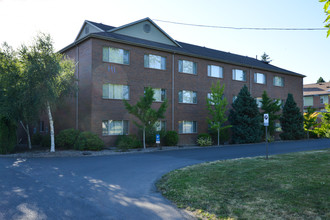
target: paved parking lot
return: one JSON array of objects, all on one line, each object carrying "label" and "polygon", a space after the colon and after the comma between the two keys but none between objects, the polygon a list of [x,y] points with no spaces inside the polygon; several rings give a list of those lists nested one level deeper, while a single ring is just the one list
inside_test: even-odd
[{"label": "paved parking lot", "polygon": [[[157,192],[154,183],[164,174],[175,169],[202,162],[243,157],[261,156],[265,154],[265,144],[250,144],[248,145],[230,145],[223,147],[215,147],[181,150],[153,152],[91,157],[54,157],[48,158],[0,157],[0,219],[183,219],[192,217],[177,209]],[[269,145],[269,154],[277,154],[317,149],[330,148],[330,139],[321,140],[278,142]]]}]

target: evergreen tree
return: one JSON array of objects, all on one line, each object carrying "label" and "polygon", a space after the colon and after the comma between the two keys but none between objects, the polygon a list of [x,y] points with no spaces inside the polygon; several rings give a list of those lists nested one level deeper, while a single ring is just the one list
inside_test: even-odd
[{"label": "evergreen tree", "polygon": [[317,81],[316,83],[324,83],[325,81],[321,76]]},{"label": "evergreen tree", "polygon": [[269,55],[264,52],[262,56],[261,57],[261,61],[265,62],[266,63],[270,63],[272,60],[271,61]]},{"label": "evergreen tree", "polygon": [[136,122],[135,123],[137,126],[143,129],[143,146],[145,150],[146,148],[146,143],[145,139],[146,135],[146,129],[152,127],[158,119],[166,117],[164,115],[166,111],[167,105],[167,100],[164,101],[161,105],[157,111],[151,108],[152,103],[155,99],[153,98],[154,94],[154,92],[152,88],[148,87],[149,88],[146,88],[144,96],[140,97],[140,100],[135,104],[137,105],[130,105],[125,99],[124,101],[126,108],[130,114],[132,114],[137,117],[140,121],[141,122],[140,124]]},{"label": "evergreen tree", "polygon": [[207,108],[211,117],[206,119],[211,127],[211,129],[213,129],[218,132],[217,133],[217,142],[219,147],[220,141],[220,131],[232,126],[228,125],[223,127],[223,125],[228,119],[225,113],[227,109],[227,105],[228,103],[225,97],[223,96],[225,87],[220,85],[220,81],[216,81],[218,82],[216,84],[212,84],[211,91],[211,95],[207,100]]},{"label": "evergreen tree", "polygon": [[229,120],[232,126],[232,139],[234,143],[252,143],[259,142],[261,138],[261,134],[260,125],[261,118],[256,101],[251,96],[246,85],[240,90],[240,91],[236,99],[232,105],[232,109],[230,111]]},{"label": "evergreen tree", "polygon": [[293,95],[289,93],[286,101],[284,106],[282,116],[280,117],[280,121],[283,132],[283,133],[280,134],[281,139],[286,140],[295,140],[302,139],[304,136],[303,120],[303,116],[300,111],[300,110],[297,106],[296,102],[294,100]]},{"label": "evergreen tree", "polygon": [[[268,96],[266,91],[264,91],[262,95],[262,102],[261,100],[262,105],[261,110],[262,110],[261,114],[262,118],[262,124],[263,122],[263,114],[269,113],[269,121],[268,132],[271,136],[274,135],[276,127],[275,126],[275,121],[279,119],[280,118],[280,114],[279,113],[281,109],[280,100],[273,100],[270,98]],[[262,126],[262,130],[264,130],[264,126]]]}]

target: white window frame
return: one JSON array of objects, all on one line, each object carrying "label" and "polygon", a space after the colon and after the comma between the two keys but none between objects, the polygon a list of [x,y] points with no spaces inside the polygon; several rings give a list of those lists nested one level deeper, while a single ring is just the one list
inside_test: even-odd
[{"label": "white window frame", "polygon": [[[197,133],[197,121],[190,121],[182,120],[184,121],[179,121],[178,124],[179,128],[178,131],[179,129],[179,134],[193,134]],[[188,126],[190,127],[187,127]]]},{"label": "white window frame", "polygon": [[[180,73],[183,73],[196,75],[197,73],[197,63],[192,61],[184,60],[179,60],[178,63],[178,69]],[[191,67],[187,67],[187,65],[191,65]],[[191,69],[191,70],[188,69],[192,68]]]},{"label": "white window frame", "polygon": [[[152,88],[154,92],[154,96],[152,97],[156,100],[153,102],[163,102],[165,101],[167,97],[166,93],[166,89],[160,88]],[[157,94],[160,94],[160,99],[158,99]],[[146,86],[144,89],[145,92],[146,88]]]},{"label": "white window frame", "polygon": [[[112,47],[103,47],[103,58],[102,58],[104,62],[107,62],[120,64],[129,65],[130,63],[130,51],[118,48]],[[116,56],[115,52],[117,52],[120,57],[114,57]]]},{"label": "white window frame", "polygon": [[329,100],[328,95],[321,95],[320,98],[320,104],[328,104],[329,102]]},{"label": "white window frame", "polygon": [[[232,72],[232,79],[236,81],[240,81],[245,82],[246,80],[246,72],[245,70],[237,69],[233,69]],[[239,75],[237,74],[242,73],[242,77],[237,76]]]},{"label": "white window frame", "polygon": [[266,75],[263,73],[254,73],[254,82],[258,84],[266,84]]},{"label": "white window frame", "polygon": [[208,65],[207,68],[208,72],[208,76],[211,77],[219,78],[223,78],[223,67],[215,65]]},{"label": "white window frame", "polygon": [[262,98],[260,97],[256,97],[258,98],[255,98],[256,103],[259,109],[260,108],[262,107],[262,102],[261,104]]},{"label": "white window frame", "polygon": [[[166,70],[166,57],[161,56],[159,55],[149,54],[145,54],[144,57],[144,67],[147,68],[163,70]],[[158,62],[159,65],[155,65],[155,63],[152,63],[153,60]]]},{"label": "white window frame", "polygon": [[[110,99],[125,100],[129,100],[130,94],[130,89],[128,85],[112,84],[103,84],[103,86],[102,91],[103,89],[102,95],[103,99]],[[122,90],[118,92],[115,90],[116,88]],[[119,92],[119,97],[118,95]]]},{"label": "white window frame", "polygon": [[166,130],[166,121],[164,120],[159,120],[155,122],[154,127],[156,130],[157,131]]},{"label": "white window frame", "polygon": [[314,97],[312,96],[306,96],[304,97],[303,98],[304,106],[313,106],[314,104]]},{"label": "white window frame", "polygon": [[278,76],[274,76],[273,79],[273,85],[276,86],[280,87],[284,87],[284,77]]},{"label": "white window frame", "polygon": [[[128,135],[129,127],[129,121],[127,120],[103,120],[102,123],[102,135],[105,136],[123,135]],[[121,127],[122,127],[120,132],[111,131],[111,124],[114,124],[115,127],[116,126],[121,122]],[[117,125],[115,125],[116,124],[117,122]]]},{"label": "white window frame", "polygon": [[[179,96],[179,103],[192,104],[197,104],[197,92],[188,90],[180,90],[178,94]],[[185,94],[189,94],[190,98],[191,96],[192,102],[188,102],[185,98],[184,100],[185,95],[184,97]]]}]

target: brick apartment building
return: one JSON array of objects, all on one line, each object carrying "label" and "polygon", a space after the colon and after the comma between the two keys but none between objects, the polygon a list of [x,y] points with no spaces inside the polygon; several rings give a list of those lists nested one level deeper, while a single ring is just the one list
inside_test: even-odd
[{"label": "brick apartment building", "polygon": [[299,107],[303,109],[303,75],[286,70],[252,58],[202,47],[174,40],[149,18],[147,18],[119,27],[114,27],[89,21],[85,21],[75,41],[60,51],[76,61],[76,74],[79,80],[79,95],[55,115],[55,129],[75,128],[95,132],[108,145],[113,145],[118,136],[122,134],[137,134],[138,129],[133,122],[135,118],[126,111],[123,100],[127,100],[131,104],[135,104],[144,93],[144,88],[149,86],[154,88],[156,100],[153,107],[158,108],[161,102],[167,97],[168,105],[165,119],[158,124],[158,129],[162,128],[178,131],[180,140],[178,144],[191,144],[195,142],[198,133],[207,132],[208,128],[206,120],[207,113],[206,104],[206,98],[212,84],[219,80],[226,85],[225,95],[230,105],[245,83],[248,87],[252,96],[259,100],[265,89],[271,98],[285,100],[288,93],[292,93]]},{"label": "brick apartment building", "polygon": [[330,82],[324,82],[326,83],[307,84],[303,86],[304,106],[304,110],[308,108],[308,107],[312,107],[321,112],[325,111],[325,104],[329,104],[330,100]]}]

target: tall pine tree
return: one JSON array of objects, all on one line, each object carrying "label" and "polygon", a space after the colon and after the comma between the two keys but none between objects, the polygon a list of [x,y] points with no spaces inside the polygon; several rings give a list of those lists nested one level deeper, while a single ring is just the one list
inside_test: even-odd
[{"label": "tall pine tree", "polygon": [[259,142],[261,138],[261,134],[260,125],[261,118],[256,101],[251,96],[246,85],[240,90],[240,91],[236,99],[232,105],[232,109],[230,110],[229,119],[231,123],[232,127],[232,139],[234,143],[252,143]]},{"label": "tall pine tree", "polygon": [[[275,121],[279,119],[280,118],[280,114],[279,113],[281,109],[281,105],[280,100],[274,100],[272,99],[268,96],[266,91],[264,91],[262,95],[262,99],[261,101],[262,105],[261,110],[262,110],[261,115],[263,116],[263,114],[268,113],[269,115],[269,120],[268,133],[272,136],[274,135],[275,131]],[[264,126],[262,126],[262,131],[264,130]],[[262,124],[263,122],[263,117],[262,118]]]},{"label": "tall pine tree", "polygon": [[302,139],[304,136],[304,131],[303,116],[300,111],[300,110],[297,106],[296,102],[294,100],[293,95],[289,93],[283,109],[282,116],[280,117],[280,121],[283,132],[283,133],[280,134],[281,139],[286,140],[295,140]]}]

